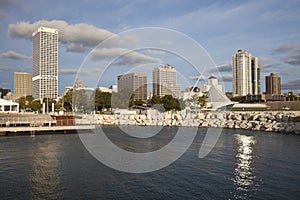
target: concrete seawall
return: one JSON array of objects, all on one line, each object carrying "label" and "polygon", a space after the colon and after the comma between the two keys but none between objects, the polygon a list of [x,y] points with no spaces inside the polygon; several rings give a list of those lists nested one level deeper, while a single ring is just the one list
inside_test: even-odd
[{"label": "concrete seawall", "polygon": [[[270,132],[276,132],[300,134],[300,111],[282,111],[260,112],[221,111],[215,112],[198,112],[196,113],[186,109],[181,111],[166,112],[162,113],[156,110],[148,110],[146,114],[137,115],[82,115],[74,117],[75,122],[73,125],[73,130],[78,130],[77,126],[96,125],[125,125],[148,126],[175,126],[198,127],[208,128],[209,127],[237,129],[254,130]],[[58,122],[47,115],[25,115],[20,114],[16,115],[8,115],[0,116],[0,135],[5,135],[9,132],[39,131],[51,131],[64,130],[64,127],[69,127],[65,129],[70,129],[70,126],[56,126]]]},{"label": "concrete seawall", "polygon": [[208,112],[193,113],[186,110],[181,111],[160,113],[160,112],[153,110],[149,110],[147,114],[139,115],[97,115],[97,123],[101,125],[128,125],[149,126],[153,126],[157,125],[162,126],[180,126],[203,127],[212,127],[236,129],[256,130],[270,132],[293,133],[300,134],[300,128],[299,123],[295,119],[300,116],[300,111],[288,111],[256,112],[236,112],[230,111]]}]

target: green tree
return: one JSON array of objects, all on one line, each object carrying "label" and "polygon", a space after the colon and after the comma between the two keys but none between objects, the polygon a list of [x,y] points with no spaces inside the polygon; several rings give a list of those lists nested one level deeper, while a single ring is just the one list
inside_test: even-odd
[{"label": "green tree", "polygon": [[19,109],[21,110],[25,110],[26,108],[26,101],[25,97],[21,97],[17,99],[16,102],[19,103]]},{"label": "green tree", "polygon": [[193,98],[195,101],[200,107],[201,108],[205,108],[207,105],[207,98],[209,98],[205,95],[201,96],[194,95]]},{"label": "green tree", "polygon": [[78,112],[87,113],[91,112],[95,110],[95,92],[94,90],[90,90],[81,89],[77,90],[73,90],[72,95],[72,105],[73,111]]},{"label": "green tree", "polygon": [[33,100],[34,102],[34,97],[31,95],[27,95],[29,96],[26,96],[25,100],[26,98],[26,102],[28,102],[28,106]]},{"label": "green tree", "polygon": [[32,102],[31,100],[30,107],[33,111],[41,111],[42,105],[40,101],[41,100],[33,100]]},{"label": "green tree", "polygon": [[165,95],[165,96],[161,98],[161,101],[163,105],[165,110],[167,111],[172,110],[181,110],[182,108],[182,107],[179,100],[175,98],[171,95]]},{"label": "green tree", "polygon": [[183,101],[183,99],[178,99],[179,106],[177,110],[182,110],[186,108],[186,103],[187,102]]},{"label": "green tree", "polygon": [[148,101],[148,105],[149,103],[152,107],[153,106],[156,104],[161,104],[161,98],[159,96],[153,95],[152,98]]},{"label": "green tree", "polygon": [[62,100],[63,106],[65,111],[70,112],[72,111],[73,103],[72,105],[73,91],[69,91],[63,96]]},{"label": "green tree", "polygon": [[144,101],[140,100],[137,100],[133,102],[133,105],[142,106],[144,105]]},{"label": "green tree", "polygon": [[22,110],[24,110],[31,107],[30,106],[31,102],[35,99],[30,95],[29,96],[23,97],[18,98],[18,99],[15,101],[19,103],[19,108]]},{"label": "green tree", "polygon": [[174,98],[172,95],[166,95],[161,98],[158,96],[154,95],[149,101],[148,99],[148,104],[153,108],[158,110],[161,112],[172,110],[181,110],[185,108],[185,104],[183,100],[181,99]]},{"label": "green tree", "polygon": [[55,107],[55,111],[59,111],[63,110],[62,104],[63,100],[63,98],[59,98],[57,102],[56,100]]},{"label": "green tree", "polygon": [[111,107],[113,108],[126,109],[133,104],[133,100],[132,102],[133,96],[133,91],[132,91],[128,88],[124,88],[123,90],[116,92],[118,93],[113,93],[111,99]]},{"label": "green tree", "polygon": [[112,94],[107,92],[101,92],[101,91],[97,89],[95,95],[95,103],[96,111],[100,111],[104,109],[105,108],[107,109],[111,107],[111,104]]}]

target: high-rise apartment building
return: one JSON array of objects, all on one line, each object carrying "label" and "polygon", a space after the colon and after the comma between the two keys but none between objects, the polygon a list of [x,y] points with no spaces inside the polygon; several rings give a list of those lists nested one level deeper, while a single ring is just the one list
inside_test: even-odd
[{"label": "high-rise apartment building", "polygon": [[232,62],[233,82],[232,80],[233,86],[233,95],[236,96],[244,96],[249,94],[251,95],[255,95],[260,93],[260,73],[258,63],[258,58],[254,57],[252,57],[250,53],[245,50],[238,50],[238,52],[237,53],[232,55]]},{"label": "high-rise apartment building", "polygon": [[44,27],[40,27],[37,31],[34,32],[32,36],[33,42],[33,70],[32,79],[33,85],[32,89],[33,93],[33,97],[37,99],[49,98],[56,99],[58,96],[58,30],[56,29],[48,28]]},{"label": "high-rise apartment building", "polygon": [[274,73],[269,74],[271,75],[265,77],[266,93],[266,94],[279,95],[281,94],[281,81],[279,76]]},{"label": "high-rise apartment building", "polygon": [[258,64],[258,58],[256,57],[252,57],[251,60],[251,64],[252,86],[252,94],[260,94],[260,70]]},{"label": "high-rise apartment building", "polygon": [[166,95],[171,95],[174,97],[179,98],[181,87],[180,85],[176,83],[176,72],[175,68],[167,64],[166,65],[159,67],[153,69],[153,95],[155,95],[161,97],[162,97]]},{"label": "high-rise apartment building", "polygon": [[128,73],[130,74],[119,75],[117,78],[117,82],[118,92],[122,92],[124,89],[128,89],[133,95],[133,100],[147,100],[147,74],[137,73]]},{"label": "high-rise apartment building", "polygon": [[20,97],[25,97],[31,95],[32,95],[32,75],[28,73],[22,72],[14,72],[14,93],[13,98],[16,99]]}]

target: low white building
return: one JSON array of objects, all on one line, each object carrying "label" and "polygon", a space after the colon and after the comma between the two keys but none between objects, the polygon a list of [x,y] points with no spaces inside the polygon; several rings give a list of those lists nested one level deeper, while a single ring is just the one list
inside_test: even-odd
[{"label": "low white building", "polygon": [[112,93],[113,89],[108,88],[106,87],[102,87],[98,86],[97,89],[98,89],[102,92],[105,92]]},{"label": "low white building", "polygon": [[118,115],[133,115],[137,114],[136,111],[125,109],[117,109],[113,111],[113,114]]},{"label": "low white building", "polygon": [[14,102],[2,99],[0,99],[0,112],[11,113],[11,112],[16,113],[20,112],[19,111],[19,104]]}]

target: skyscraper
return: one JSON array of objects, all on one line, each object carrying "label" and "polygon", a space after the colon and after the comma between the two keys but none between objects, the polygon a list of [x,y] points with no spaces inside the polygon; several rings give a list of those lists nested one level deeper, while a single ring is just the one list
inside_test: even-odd
[{"label": "skyscraper", "polygon": [[258,64],[258,58],[256,57],[252,57],[251,60],[251,66],[252,80],[251,78],[252,82],[252,94],[260,94],[260,70]]},{"label": "skyscraper", "polygon": [[251,95],[255,95],[260,93],[260,80],[259,82],[260,76],[259,72],[260,74],[258,63],[258,58],[254,57],[252,57],[250,53],[245,50],[238,50],[238,52],[237,53],[232,55],[232,62],[233,82],[232,80],[233,86],[233,95],[236,96],[244,96],[249,94]]},{"label": "skyscraper", "polygon": [[13,98],[16,99],[20,97],[25,97],[31,95],[32,95],[32,75],[24,72],[14,72],[14,93]]},{"label": "skyscraper", "polygon": [[266,85],[266,94],[271,94],[280,95],[281,93],[281,84],[280,77],[274,73],[269,74],[271,75],[265,77]]},{"label": "skyscraper", "polygon": [[174,97],[179,98],[181,87],[180,85],[176,83],[176,72],[175,68],[167,64],[166,65],[159,67],[153,69],[153,95],[155,95],[161,97],[162,97],[166,95],[171,95]]},{"label": "skyscraper", "polygon": [[117,82],[118,92],[122,92],[124,89],[128,89],[129,91],[133,93],[133,100],[147,100],[147,74],[137,73],[128,73],[130,74],[119,75],[117,78]]},{"label": "skyscraper", "polygon": [[58,96],[58,30],[56,29],[48,28],[44,27],[40,27],[37,31],[34,32],[32,36],[33,40],[33,76],[32,80],[33,84],[32,90],[33,92],[33,97],[37,99],[50,98],[56,99]]}]

